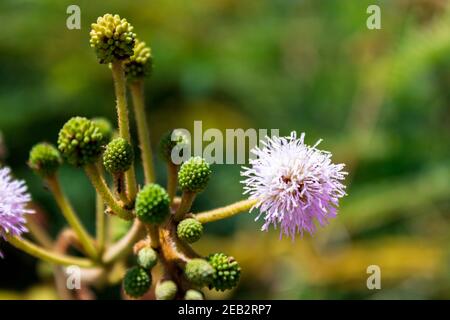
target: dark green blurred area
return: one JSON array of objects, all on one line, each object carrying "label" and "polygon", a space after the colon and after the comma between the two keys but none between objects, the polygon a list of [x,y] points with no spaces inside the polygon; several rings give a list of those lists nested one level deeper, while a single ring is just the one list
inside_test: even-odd
[{"label": "dark green blurred area", "polygon": [[[445,0],[366,1],[362,0],[263,0],[131,1],[1,0],[0,19],[3,27],[0,36],[0,127],[8,152],[5,163],[13,168],[15,175],[26,180],[36,202],[46,212],[48,228],[54,236],[65,224],[52,199],[38,178],[26,166],[29,149],[36,143],[43,140],[55,143],[58,131],[68,118],[75,115],[108,117],[115,124],[115,106],[111,75],[107,67],[98,64],[89,43],[90,23],[105,12],[118,13],[134,25],[139,38],[151,45],[155,63],[153,75],[146,83],[146,96],[153,143],[169,128],[192,128],[194,120],[203,120],[203,128],[279,128],[282,135],[292,131],[305,132],[308,144],[323,137],[322,148],[333,151],[335,160],[349,165],[348,197],[343,200],[340,214],[329,227],[293,243],[288,239],[278,240],[278,232],[260,233],[260,222],[253,222],[254,216],[246,215],[206,226],[207,236],[197,248],[206,254],[211,250],[227,250],[243,263],[243,279],[238,290],[221,297],[278,299],[321,298],[450,298],[450,107],[450,14]],[[0,261],[0,298],[53,298],[53,294],[35,269],[34,260],[20,254],[2,242],[6,258]],[[215,165],[210,187],[198,197],[194,210],[203,210],[230,203],[243,198],[238,165]],[[94,232],[94,193],[82,171],[65,166],[60,174],[64,188],[90,231]],[[366,288],[366,267],[371,264],[381,265],[383,289],[371,291]],[[382,12],[382,30],[367,30],[368,4],[379,4]],[[81,7],[82,30],[68,30],[66,9],[72,3]],[[165,183],[165,167],[158,158],[158,182]]]}]

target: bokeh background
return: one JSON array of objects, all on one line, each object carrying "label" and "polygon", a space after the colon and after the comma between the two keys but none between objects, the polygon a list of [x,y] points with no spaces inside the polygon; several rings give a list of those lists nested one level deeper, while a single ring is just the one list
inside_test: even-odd
[{"label": "bokeh background", "polygon": [[[294,130],[305,133],[309,144],[323,137],[322,148],[333,151],[335,161],[346,163],[350,174],[347,181],[349,195],[342,202],[339,216],[315,235],[293,241],[279,238],[278,231],[260,232],[261,222],[254,222],[255,214],[243,214],[228,220],[207,225],[206,235],[194,248],[205,254],[220,250],[236,257],[243,267],[241,283],[236,290],[223,294],[207,293],[210,298],[288,299],[407,299],[450,299],[450,13],[447,0],[399,0],[395,1],[337,0],[256,0],[136,1],[1,0],[0,5],[0,129],[3,137],[0,152],[1,161],[12,168],[16,176],[26,180],[39,209],[38,218],[54,238],[65,224],[51,197],[26,164],[29,149],[40,140],[55,142],[60,127],[71,116],[104,116],[114,121],[115,107],[111,76],[107,67],[98,64],[89,44],[90,23],[107,12],[120,14],[132,23],[140,38],[151,45],[155,63],[153,75],[146,83],[146,99],[153,143],[169,128],[192,128],[193,120],[203,120],[203,128],[278,128],[283,135]],[[0,261],[0,299],[52,299],[57,297],[50,267],[16,250],[2,240],[0,246],[6,257]],[[195,210],[205,210],[243,199],[239,165],[216,165],[209,188],[196,199]],[[94,192],[81,171],[65,165],[60,174],[64,187],[89,230],[94,231]],[[368,30],[366,8],[371,4],[381,5],[382,30]],[[81,7],[82,30],[68,30],[66,9],[72,3]],[[368,265],[381,266],[382,290],[367,290]],[[111,286],[98,291],[99,298],[119,297],[120,286]],[[159,183],[165,184],[165,166],[157,159]]]}]

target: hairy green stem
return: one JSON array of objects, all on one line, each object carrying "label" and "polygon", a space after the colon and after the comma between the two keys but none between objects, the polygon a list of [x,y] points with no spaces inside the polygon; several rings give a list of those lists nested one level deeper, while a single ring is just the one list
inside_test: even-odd
[{"label": "hairy green stem", "polygon": [[[124,70],[122,61],[116,60],[111,63],[111,66],[114,84],[116,99],[116,103],[118,119],[119,132],[119,136],[131,143],[131,139],[129,122],[127,101],[126,96],[126,83]],[[134,202],[137,192],[137,186],[134,166],[132,165],[129,170],[125,173],[126,177],[126,184],[127,194],[130,200]]]},{"label": "hairy green stem", "polygon": [[58,179],[55,174],[45,179],[60,209],[71,228],[73,229],[77,236],[80,243],[86,254],[94,260],[98,258],[98,252],[94,245],[93,240],[81,223],[78,217],[66,196],[62,190]]},{"label": "hairy green stem", "polygon": [[100,254],[104,251],[106,239],[106,219],[105,208],[103,200],[101,196],[97,191],[96,194],[96,238],[98,250]]},{"label": "hairy green stem", "polygon": [[144,171],[145,182],[148,183],[154,182],[155,178],[152,152],[149,129],[146,116],[145,110],[144,93],[144,89],[143,80],[138,80],[130,84],[130,89],[132,97],[134,109],[135,119],[137,126],[138,133],[139,139],[139,144],[141,152],[142,163]]},{"label": "hairy green stem", "polygon": [[97,266],[94,262],[88,259],[69,256],[52,252],[45,249],[36,245],[25,239],[19,237],[6,235],[7,241],[15,247],[35,257],[48,262],[60,265],[70,266],[72,265],[76,265],[83,268],[91,268]]},{"label": "hairy green stem", "polygon": [[257,203],[257,199],[249,199],[240,201],[230,205],[212,210],[199,213],[194,216],[199,222],[204,223],[212,222],[223,219],[231,217],[242,212],[247,212]]},{"label": "hairy green stem", "polygon": [[128,220],[133,219],[133,213],[125,209],[117,202],[112,193],[108,187],[103,177],[100,173],[98,167],[94,164],[89,164],[84,167],[85,171],[91,182],[94,187],[98,193],[103,199],[104,202],[109,206],[113,213],[123,219]]},{"label": "hairy green stem", "polygon": [[186,213],[188,213],[191,208],[192,205],[196,195],[196,193],[191,192],[187,191],[183,191],[181,199],[181,202],[177,210],[174,215],[174,220],[177,222],[183,219]]},{"label": "hairy green stem", "polygon": [[153,224],[148,224],[150,225],[146,225],[148,234],[150,239],[150,244],[153,249],[156,249],[160,247],[159,234],[159,228],[158,226]]}]

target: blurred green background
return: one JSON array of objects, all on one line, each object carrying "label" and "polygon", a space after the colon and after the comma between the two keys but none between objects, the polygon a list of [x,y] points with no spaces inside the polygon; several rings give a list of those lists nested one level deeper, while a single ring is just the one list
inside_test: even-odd
[{"label": "blurred green background", "polygon": [[[192,128],[193,120],[203,120],[203,128],[279,128],[282,135],[292,131],[305,132],[308,144],[323,138],[322,148],[334,151],[334,161],[346,163],[350,174],[347,182],[349,195],[342,202],[339,216],[313,237],[308,235],[294,242],[289,239],[278,240],[278,231],[262,233],[254,215],[246,214],[206,226],[206,236],[195,247],[204,254],[220,250],[236,257],[243,267],[242,279],[238,289],[224,294],[208,293],[210,298],[315,299],[361,298],[366,299],[406,298],[413,299],[450,298],[450,13],[446,0],[367,1],[363,0],[249,0],[143,1],[1,0],[0,5],[0,128],[6,148],[0,146],[0,155],[16,176],[26,180],[40,211],[38,216],[54,237],[65,224],[51,197],[38,178],[26,166],[29,149],[40,140],[55,142],[60,127],[71,116],[104,116],[114,121],[115,105],[111,76],[107,67],[98,64],[89,43],[90,23],[105,12],[117,13],[129,20],[140,38],[152,46],[155,64],[153,75],[146,83],[146,99],[153,143],[169,128]],[[48,267],[12,248],[2,240],[0,245],[7,258],[0,260],[0,299],[57,298]],[[243,199],[239,165],[216,165],[209,188],[198,197],[194,210],[204,210]],[[64,187],[90,231],[94,232],[94,193],[82,171],[66,166],[60,171]],[[366,9],[371,3],[381,6],[382,30],[368,30]],[[66,9],[72,3],[81,7],[82,30],[68,30]],[[382,290],[367,290],[368,265],[381,266]],[[103,290],[98,297],[118,297],[118,286]],[[165,184],[165,166],[157,158],[158,181]]]}]

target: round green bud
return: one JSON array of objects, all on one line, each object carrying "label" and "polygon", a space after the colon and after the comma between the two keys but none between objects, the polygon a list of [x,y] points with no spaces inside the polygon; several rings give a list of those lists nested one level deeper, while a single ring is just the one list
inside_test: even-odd
[{"label": "round green bud", "polygon": [[143,268],[148,270],[154,267],[157,263],[158,258],[156,253],[153,249],[149,247],[147,247],[140,249],[138,253],[137,260],[138,264]]},{"label": "round green bud", "polygon": [[137,216],[142,222],[147,223],[153,223],[158,224],[164,221],[169,214],[169,197],[165,189],[160,186],[156,184],[147,184],[138,194],[136,200],[135,207],[135,211]]},{"label": "round green bud", "polygon": [[131,81],[144,77],[150,74],[152,70],[153,64],[153,60],[150,47],[146,46],[145,42],[136,39],[133,51],[133,54],[128,61],[124,64],[125,72],[128,80]]},{"label": "round green bud", "polygon": [[160,140],[159,148],[159,152],[162,158],[167,162],[172,162],[171,158],[172,152],[175,147],[180,148],[180,156],[182,156],[182,145],[189,145],[189,139],[187,135],[181,130],[176,129],[166,133]]},{"label": "round green bud", "polygon": [[113,136],[114,131],[113,127],[111,123],[108,119],[100,117],[95,118],[91,119],[95,125],[99,128],[99,130],[103,137],[102,145],[105,145],[110,142]]},{"label": "round green bud", "polygon": [[176,283],[170,280],[166,280],[166,281],[159,282],[156,286],[155,291],[155,295],[157,300],[173,300],[175,297],[177,292],[177,288]]},{"label": "round green bud", "polygon": [[189,243],[193,243],[200,239],[203,233],[203,225],[197,220],[193,218],[183,219],[178,225],[177,228],[177,234],[180,239]]},{"label": "round green bud", "polygon": [[179,184],[183,191],[195,192],[196,193],[202,191],[206,186],[212,173],[209,165],[203,158],[199,157],[193,157],[189,159],[189,160],[182,164],[178,173],[178,180]]},{"label": "round green bud", "polygon": [[32,170],[45,177],[54,174],[59,167],[62,163],[62,159],[60,154],[56,147],[48,143],[39,143],[32,148],[30,152],[28,164]]},{"label": "round green bud", "polygon": [[123,286],[125,293],[129,296],[133,298],[138,298],[145,294],[149,289],[151,285],[151,280],[152,282],[151,276],[146,270],[140,267],[132,267],[127,271],[123,280]]},{"label": "round green bud", "polygon": [[207,260],[215,270],[213,277],[210,287],[221,291],[234,288],[238,284],[240,276],[241,269],[239,265],[235,259],[226,255],[222,253],[216,253],[208,256]]},{"label": "round green bud", "polygon": [[122,138],[116,138],[109,143],[106,147],[106,149],[103,155],[103,163],[107,171],[111,173],[118,173],[127,171],[131,166],[134,160],[134,152],[132,147],[130,143],[126,140]]},{"label": "round green bud", "polygon": [[90,39],[90,45],[95,49],[97,57],[100,63],[109,63],[118,60],[124,60],[132,56],[135,42],[136,34],[132,32],[134,27],[128,23],[126,19],[123,19],[118,15],[105,14],[104,16],[98,18],[96,23],[91,24]]},{"label": "round green bud", "polygon": [[197,290],[191,289],[190,289],[186,291],[184,299],[187,300],[204,300],[204,296],[202,292]]},{"label": "round green bud", "polygon": [[102,151],[102,146],[103,136],[97,126],[89,119],[82,117],[74,117],[67,121],[59,133],[58,142],[58,149],[71,165],[82,166],[96,161]]},{"label": "round green bud", "polygon": [[215,271],[213,267],[204,259],[197,258],[191,260],[186,264],[185,269],[185,273],[186,279],[194,285],[199,286],[203,286],[208,285],[212,282],[214,273]]}]

